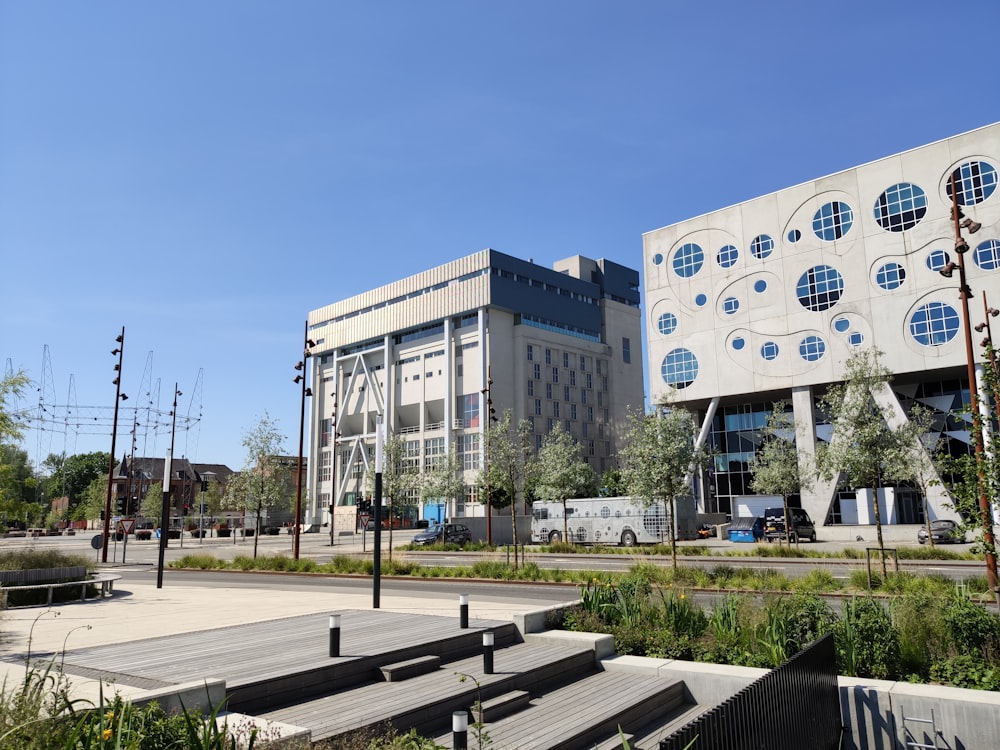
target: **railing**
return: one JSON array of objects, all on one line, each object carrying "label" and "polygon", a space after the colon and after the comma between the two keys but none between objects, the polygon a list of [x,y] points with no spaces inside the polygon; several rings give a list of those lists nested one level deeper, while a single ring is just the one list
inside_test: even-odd
[{"label": "railing", "polygon": [[660,741],[660,750],[681,750],[694,740],[693,749],[710,748],[714,750],[748,750],[767,747],[771,750],[800,750],[805,747],[821,750],[833,750],[840,746],[842,727],[833,635],[828,633],[722,703]]}]

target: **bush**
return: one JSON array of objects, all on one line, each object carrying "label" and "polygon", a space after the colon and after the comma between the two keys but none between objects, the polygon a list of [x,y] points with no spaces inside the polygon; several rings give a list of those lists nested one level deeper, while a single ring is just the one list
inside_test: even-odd
[{"label": "bush", "polygon": [[842,616],[833,629],[840,673],[845,675],[878,679],[893,679],[899,675],[900,656],[898,636],[887,611],[880,603],[869,597],[852,599],[844,602]]},{"label": "bush", "polygon": [[944,660],[936,662],[930,667],[930,679],[935,682],[955,687],[995,691],[1000,689],[1000,664],[991,664],[967,654],[961,654]]},{"label": "bush", "polygon": [[0,570],[23,570],[81,566],[86,567],[91,573],[95,567],[88,556],[69,555],[53,550],[21,550],[23,551],[0,552]]}]

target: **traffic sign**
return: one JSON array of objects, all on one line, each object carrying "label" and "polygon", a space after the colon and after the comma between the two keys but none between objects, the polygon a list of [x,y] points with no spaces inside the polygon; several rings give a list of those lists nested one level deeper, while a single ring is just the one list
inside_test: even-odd
[{"label": "traffic sign", "polygon": [[367,513],[359,513],[359,519],[363,530],[368,530],[370,527],[371,518],[371,514]]},{"label": "traffic sign", "polygon": [[124,533],[129,534],[133,533],[135,522],[135,518],[124,518],[126,519],[121,519],[120,524]]}]

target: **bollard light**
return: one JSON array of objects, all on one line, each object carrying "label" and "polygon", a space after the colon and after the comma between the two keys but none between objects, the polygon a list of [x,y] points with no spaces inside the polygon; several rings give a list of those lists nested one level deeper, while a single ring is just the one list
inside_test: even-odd
[{"label": "bollard light", "polygon": [[334,614],[329,616],[329,657],[340,657],[340,614]]},{"label": "bollard light", "polygon": [[491,631],[483,631],[483,647],[484,669],[484,674],[494,674],[494,669],[493,659],[494,653],[494,633]]},{"label": "bollard light", "polygon": [[469,625],[469,598],[468,594],[461,594],[459,598],[460,612],[460,629],[467,629]]},{"label": "bollard light", "polygon": [[454,750],[467,750],[468,713],[465,710],[452,712],[452,740]]}]

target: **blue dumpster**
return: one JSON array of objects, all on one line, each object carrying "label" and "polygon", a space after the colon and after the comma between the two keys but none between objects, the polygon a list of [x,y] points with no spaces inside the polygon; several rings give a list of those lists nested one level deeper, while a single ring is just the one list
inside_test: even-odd
[{"label": "blue dumpster", "polygon": [[729,528],[729,542],[755,542],[760,541],[763,537],[763,520],[760,516],[756,518],[738,518],[731,521]]}]

